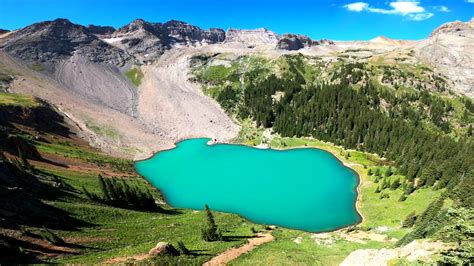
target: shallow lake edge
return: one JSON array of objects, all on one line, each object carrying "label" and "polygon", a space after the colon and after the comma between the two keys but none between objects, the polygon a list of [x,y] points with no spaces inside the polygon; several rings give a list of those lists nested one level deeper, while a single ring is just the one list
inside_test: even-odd
[{"label": "shallow lake edge", "polygon": [[[211,144],[205,143],[209,146],[220,145],[226,145],[239,146],[261,150],[270,150],[283,152],[286,151],[302,149],[313,149],[320,150],[331,155],[333,157],[344,167],[348,169],[356,175],[357,181],[357,186],[355,186],[354,191],[356,194],[356,199],[354,203],[354,207],[356,211],[358,218],[357,222],[353,224],[348,225],[335,228],[330,230],[326,230],[315,232],[310,232],[299,229],[286,227],[280,227],[285,229],[296,230],[311,233],[322,233],[333,232],[363,223],[364,217],[361,212],[359,204],[361,203],[360,187],[362,184],[362,180],[359,174],[356,170],[349,166],[332,152],[321,148],[306,146],[300,146],[285,148],[274,148],[270,147],[266,148],[259,148],[255,146],[246,145],[246,144],[226,142],[219,142]],[[147,157],[143,159],[134,160],[133,164],[136,173],[146,180],[151,186],[151,182],[144,176],[139,173],[136,167],[136,163],[149,160],[161,152],[168,151],[174,149],[178,147],[179,143],[190,140],[197,139],[203,139],[212,140],[212,138],[206,137],[192,137],[180,139],[173,144],[172,147],[162,149],[152,153]],[[231,213],[232,214],[238,215],[251,222],[257,224],[259,224],[237,213]],[[165,202],[168,204],[166,197],[162,195]],[[223,212],[225,213],[229,213],[231,212]]]}]

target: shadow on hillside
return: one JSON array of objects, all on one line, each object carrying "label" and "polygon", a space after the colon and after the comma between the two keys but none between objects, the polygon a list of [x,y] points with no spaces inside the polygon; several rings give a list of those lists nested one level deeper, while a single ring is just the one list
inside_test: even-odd
[{"label": "shadow on hillside", "polygon": [[[4,235],[0,234],[0,252],[3,256],[0,256],[0,264],[33,264],[46,263],[43,261],[38,259],[36,256],[46,249],[39,245],[9,237]],[[24,249],[29,249],[32,251],[25,252]]]},{"label": "shadow on hillside", "polygon": [[39,180],[39,176],[33,174],[12,163],[5,158],[0,156],[0,202],[3,202],[0,206],[0,227],[7,228],[18,228],[23,225],[34,227],[46,227],[54,229],[61,229],[74,230],[78,227],[92,226],[90,224],[72,217],[70,213],[49,204],[44,201],[67,193],[58,188]]},{"label": "shadow on hillside", "polygon": [[189,255],[194,256],[211,256],[215,254],[208,253],[204,253],[208,251],[209,250],[202,250],[204,249],[198,250],[198,249],[196,250],[190,250],[189,253],[190,251]]},{"label": "shadow on hillside", "polygon": [[183,214],[183,211],[182,211],[178,209],[168,209],[160,208],[162,209],[154,212],[158,212],[162,214],[171,215],[178,215]]},{"label": "shadow on hillside", "polygon": [[243,239],[247,239],[255,237],[253,236],[243,236],[238,235],[234,236],[223,236],[223,241],[227,242],[238,241]]}]

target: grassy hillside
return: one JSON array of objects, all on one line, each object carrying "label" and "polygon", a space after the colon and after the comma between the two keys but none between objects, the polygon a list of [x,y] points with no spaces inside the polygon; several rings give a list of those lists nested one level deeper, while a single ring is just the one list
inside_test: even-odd
[{"label": "grassy hillside", "polygon": [[[102,195],[98,176],[117,180],[142,191],[149,191],[157,202],[163,202],[160,192],[152,187],[142,178],[135,173],[131,161],[109,156],[94,149],[70,132],[64,131],[65,121],[43,120],[37,125],[24,120],[23,113],[27,112],[33,117],[41,117],[44,110],[54,111],[49,107],[37,102],[30,97],[19,95],[2,94],[0,98],[0,108],[10,113],[8,117],[0,116],[0,134],[2,139],[19,141],[12,149],[7,142],[0,141],[0,197],[3,203],[0,207],[0,249],[11,255],[1,257],[0,262],[30,263],[34,262],[77,263],[99,263],[114,259],[121,261],[134,260],[126,257],[145,254],[160,241],[169,242],[176,247],[178,242],[182,242],[191,251],[190,255],[158,258],[157,261],[176,261],[197,264],[207,261],[213,256],[233,246],[240,245],[253,235],[251,228],[258,230],[260,226],[251,223],[236,215],[220,213],[215,213],[215,219],[224,236],[224,241],[208,242],[201,240],[201,229],[206,227],[206,215],[200,211],[174,209],[161,203],[152,210],[141,210],[129,205],[118,205],[88,198],[87,193]],[[28,193],[27,197],[20,198],[6,193],[17,189]]]},{"label": "grassy hillside", "polygon": [[35,107],[39,105],[39,102],[36,100],[31,96],[18,94],[6,93],[1,93],[0,91],[0,105],[5,106],[16,106],[29,108],[30,107]]}]

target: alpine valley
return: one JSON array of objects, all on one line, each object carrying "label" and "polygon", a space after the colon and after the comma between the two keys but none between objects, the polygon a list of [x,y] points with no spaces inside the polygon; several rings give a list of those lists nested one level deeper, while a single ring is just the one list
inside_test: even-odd
[{"label": "alpine valley", "polygon": [[14,31],[0,30],[0,263],[61,263],[102,264],[147,263],[163,265],[340,265],[400,265],[446,263],[466,265],[474,260],[474,19],[466,22],[455,21],[440,26],[426,39],[414,41],[396,40],[381,36],[365,41],[315,40],[300,34],[277,34],[268,29],[204,29],[176,20],[158,23],[137,19],[120,28],[74,24],[65,18],[36,23]]}]

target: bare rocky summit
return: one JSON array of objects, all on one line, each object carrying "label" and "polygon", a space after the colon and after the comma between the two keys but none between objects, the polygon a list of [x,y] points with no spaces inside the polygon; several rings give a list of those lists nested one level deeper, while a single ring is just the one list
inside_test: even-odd
[{"label": "bare rocky summit", "polygon": [[319,41],[313,40],[307,36],[306,35],[292,34],[285,34],[281,36],[280,36],[277,45],[276,43],[276,47],[277,49],[288,50],[297,50],[314,46],[321,45],[334,45],[334,42],[324,39]]},{"label": "bare rocky summit", "polygon": [[277,44],[278,40],[278,36],[273,32],[269,30],[264,28],[260,28],[251,30],[246,30],[229,28],[226,33],[226,38],[225,42],[233,44],[240,44],[246,47],[251,48],[260,45],[269,45],[273,46]]},{"label": "bare rocky summit", "polygon": [[371,43],[379,44],[389,46],[401,47],[413,44],[414,42],[415,41],[405,40],[397,40],[385,37],[386,36],[379,36],[370,40]]},{"label": "bare rocky summit", "polygon": [[174,20],[164,23],[153,23],[147,22],[141,19],[137,19],[119,29],[112,34],[111,38],[105,39],[105,41],[124,50],[133,55],[138,59],[144,62],[155,60],[165,51],[170,49],[175,46],[185,45],[208,44],[223,42],[225,38],[225,32],[220,29],[215,29],[204,30],[200,28],[184,22]]},{"label": "bare rocky summit", "polygon": [[461,22],[457,21],[445,24],[434,30],[428,39],[423,40],[416,44],[415,49],[417,56],[423,61],[434,66],[445,75],[449,77],[454,82],[455,90],[471,97],[474,97],[474,17],[470,22]]},{"label": "bare rocky summit", "polygon": [[113,33],[116,29],[113,27],[109,26],[105,26],[89,25],[87,27],[90,33],[100,36],[107,36]]},{"label": "bare rocky summit", "polygon": [[11,32],[4,42],[0,44],[0,48],[15,57],[36,65],[39,68],[45,68],[51,72],[54,72],[57,64],[62,60],[72,56],[75,52],[81,54],[95,62],[102,62],[109,63],[120,66],[124,65],[126,61],[131,60],[130,56],[121,50],[109,45],[98,38],[86,27],[72,23],[68,20],[64,19],[55,19],[57,20],[36,23],[17,31]]},{"label": "bare rocky summit", "polygon": [[451,33],[463,35],[464,32],[471,32],[474,27],[474,18],[473,18],[468,22],[463,22],[459,21],[449,22],[442,25],[436,29],[431,33],[430,37],[435,37],[440,34],[445,33]]}]

